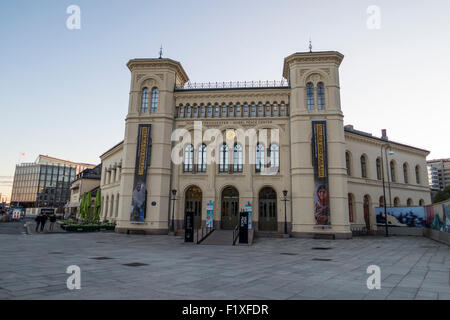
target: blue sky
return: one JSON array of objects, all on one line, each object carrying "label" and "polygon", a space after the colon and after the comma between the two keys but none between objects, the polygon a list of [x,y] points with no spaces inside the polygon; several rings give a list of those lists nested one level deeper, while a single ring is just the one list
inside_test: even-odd
[{"label": "blue sky", "polygon": [[[280,80],[284,57],[299,51],[307,51],[308,41],[311,36],[314,51],[335,50],[346,55],[341,68],[341,100],[346,124],[352,124],[358,129],[380,135],[381,128],[387,128],[390,139],[431,150],[430,158],[449,157],[448,142],[450,51],[450,1],[301,1],[229,0],[225,1],[201,0],[184,1],[54,0],[24,1],[0,1],[0,116],[1,122],[0,193],[6,190],[3,177],[13,175],[16,162],[33,162],[39,153],[81,162],[98,163],[100,154],[123,139],[125,114],[127,110],[130,74],[125,65],[129,59],[139,57],[157,57],[160,45],[163,44],[164,56],[181,62],[192,81]],[[81,30],[66,29],[67,7],[73,4],[81,7]],[[381,30],[369,30],[365,24],[369,16],[366,11],[369,5],[377,5],[381,10]]]}]

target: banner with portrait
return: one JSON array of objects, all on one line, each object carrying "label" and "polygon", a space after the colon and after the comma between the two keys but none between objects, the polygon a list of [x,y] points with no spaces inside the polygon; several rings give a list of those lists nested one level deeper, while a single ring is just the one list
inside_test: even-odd
[{"label": "banner with portrait", "polygon": [[151,124],[139,124],[138,131],[138,136],[135,168],[135,172],[132,196],[131,211],[130,221],[136,223],[140,223],[144,222],[146,214],[146,205],[147,193],[146,184],[147,168],[150,162],[151,152]]},{"label": "banner with portrait", "polygon": [[330,216],[329,186],[328,179],[327,149],[326,132],[326,121],[312,121],[312,151],[314,171],[314,208],[315,224],[320,226],[331,225]]}]

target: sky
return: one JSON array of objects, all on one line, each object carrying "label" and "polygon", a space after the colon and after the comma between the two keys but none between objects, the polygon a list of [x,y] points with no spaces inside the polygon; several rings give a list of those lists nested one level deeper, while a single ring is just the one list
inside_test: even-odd
[{"label": "sky", "polygon": [[[189,1],[97,0],[69,0],[9,1],[1,0],[0,5],[0,142],[0,193],[10,193],[16,163],[34,161],[40,153],[74,161],[96,164],[100,162],[99,155],[123,139],[131,74],[125,64],[132,58],[155,58],[163,45],[163,57],[180,61],[192,82],[262,80],[281,80],[283,59],[294,52],[307,51],[310,37],[314,51],[334,50],[346,55],[340,69],[341,101],[345,124],[352,124],[357,129],[379,136],[386,127],[389,139],[430,150],[429,159],[450,157],[448,138],[450,79],[450,0],[421,1],[329,0],[315,1],[291,0],[193,0]],[[66,12],[69,5],[76,5],[81,9],[80,29],[68,29],[66,22],[71,15]],[[367,9],[374,5],[379,8],[379,15]]]}]

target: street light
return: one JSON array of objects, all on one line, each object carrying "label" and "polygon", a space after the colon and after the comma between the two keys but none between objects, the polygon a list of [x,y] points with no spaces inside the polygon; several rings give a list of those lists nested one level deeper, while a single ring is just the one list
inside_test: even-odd
[{"label": "street light", "polygon": [[288,234],[287,229],[287,223],[286,206],[286,202],[289,201],[287,198],[288,191],[286,190],[281,191],[283,192],[284,198],[282,201],[284,201],[285,214],[284,227],[284,234],[286,235]]},{"label": "street light", "polygon": [[[389,155],[394,155],[394,153],[391,148],[390,144],[385,144],[381,146],[381,155],[380,153],[381,159],[382,174],[383,194],[383,201],[385,220],[385,236],[388,237],[388,220],[387,215],[386,200],[385,181],[383,154],[383,148],[385,148],[385,152],[386,166],[389,169],[389,165],[387,155],[387,149],[389,149]],[[387,174],[388,180],[389,195],[390,201],[390,207],[392,207],[391,193],[390,182],[389,174],[389,170],[388,170]]]},{"label": "street light", "polygon": [[172,189],[171,192],[172,192],[172,196],[173,196],[171,200],[173,201],[172,210],[172,215],[170,231],[171,232],[175,233],[174,232],[174,210],[175,202],[176,198],[175,198],[177,191],[176,189]]}]

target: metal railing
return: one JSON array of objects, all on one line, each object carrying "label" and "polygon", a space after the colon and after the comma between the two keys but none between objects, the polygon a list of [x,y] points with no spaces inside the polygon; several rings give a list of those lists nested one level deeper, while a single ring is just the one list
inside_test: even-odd
[{"label": "metal railing", "polygon": [[245,88],[278,88],[280,87],[285,88],[289,87],[289,83],[286,79],[269,81],[238,81],[216,82],[199,83],[193,82],[187,82],[183,85],[178,83],[175,85],[175,89],[180,90],[205,89],[222,89]]},{"label": "metal railing", "polygon": [[[197,239],[196,243],[199,244],[209,236],[214,230],[214,228],[212,227],[208,227],[204,226],[206,227],[202,227],[198,229],[197,230]],[[200,231],[201,229],[201,236],[199,240]]]},{"label": "metal railing", "polygon": [[239,222],[233,230],[233,237],[232,242],[234,246],[239,236]]}]

